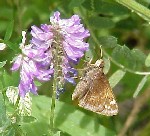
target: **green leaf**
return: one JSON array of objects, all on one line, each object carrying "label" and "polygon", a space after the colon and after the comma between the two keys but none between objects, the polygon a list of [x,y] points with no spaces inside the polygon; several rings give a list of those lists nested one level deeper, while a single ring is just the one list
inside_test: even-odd
[{"label": "green leaf", "polygon": [[7,25],[9,21],[7,20],[8,21],[4,20],[1,20],[0,23],[1,28],[0,26],[0,32],[4,31],[5,32],[7,28]]},{"label": "green leaf", "polygon": [[10,128],[9,126],[3,134],[5,136],[15,136],[15,129],[14,128],[10,126]]},{"label": "green leaf", "polygon": [[137,49],[133,49],[132,51],[131,49],[131,52],[136,62],[136,64],[139,64],[137,65],[141,64],[143,67],[144,61],[145,63],[146,56],[141,50]]},{"label": "green leaf", "polygon": [[5,123],[7,119],[6,113],[6,109],[4,100],[2,92],[0,90],[0,127],[4,126]]},{"label": "green leaf", "polygon": [[[95,119],[93,119],[94,116],[92,117],[77,109],[73,106],[65,103],[63,102],[58,101],[56,102],[55,115],[55,122],[54,124],[56,129],[58,129],[71,135],[72,136],[78,136],[82,134],[82,136],[88,136],[86,135],[93,136],[100,136],[103,130],[104,129],[108,132],[111,134],[108,136],[114,136],[115,134],[114,132],[108,129],[103,126]],[[38,119],[37,120],[36,122],[23,124],[22,126],[23,130],[28,134],[26,135],[33,135],[40,136],[47,133],[49,128],[48,123],[49,125],[49,117],[50,111],[51,99],[45,96],[37,96],[39,97],[34,96],[32,99],[33,101],[33,105],[32,116],[33,116]]]},{"label": "green leaf", "polygon": [[9,41],[5,41],[5,43],[8,47],[16,52],[18,49],[19,51],[19,45],[15,43],[13,43]]},{"label": "green leaf", "polygon": [[35,85],[39,87],[40,85],[41,87],[42,83],[36,80],[35,82],[34,80]]},{"label": "green leaf", "polygon": [[85,1],[83,0],[71,0],[71,2],[69,4],[69,8],[72,9],[72,8],[81,6],[81,4]]},{"label": "green leaf", "polygon": [[100,13],[104,15],[114,16],[118,16],[121,15],[119,16],[127,14],[129,11],[128,9],[121,5],[117,3],[113,2],[103,1],[99,1],[95,0],[95,3],[94,4],[96,13]]},{"label": "green leaf", "polygon": [[0,11],[1,15],[0,13],[0,18],[3,18],[3,20],[9,20],[13,18],[13,12],[14,14],[13,9],[14,8],[9,8],[9,5],[8,7],[4,6],[1,6]]},{"label": "green leaf", "polygon": [[[92,38],[90,38],[88,42],[90,46],[89,47],[88,51],[87,52],[86,50],[85,57],[87,60],[88,62],[91,58],[93,60],[91,61],[95,61],[99,58],[97,57],[100,57],[100,48],[102,47],[96,46],[96,45]],[[86,53],[87,53],[87,54],[86,55]]]},{"label": "green leaf", "polygon": [[107,74],[110,68],[110,60],[107,58],[103,58],[105,65],[104,64],[104,69],[103,70],[104,74]]},{"label": "green leaf", "polygon": [[102,47],[107,48],[112,48],[116,46],[117,44],[117,38],[116,38],[112,36],[107,36],[105,37],[101,37],[100,36],[99,41],[102,46]]},{"label": "green leaf", "polygon": [[149,53],[145,61],[145,66],[150,67],[150,53]]},{"label": "green leaf", "polygon": [[57,131],[54,135],[55,136],[61,136],[61,131]]},{"label": "green leaf", "polygon": [[[111,2],[110,0],[108,1],[104,0],[106,1],[98,0],[93,0],[94,11],[97,13],[106,16],[104,15],[112,17],[113,16],[124,15],[130,12],[129,11],[129,10],[123,6],[119,4],[114,2],[114,1]],[[82,4],[84,7],[85,8],[88,10],[92,10],[91,2],[87,0],[85,0],[83,4]]]},{"label": "green leaf", "polygon": [[0,63],[0,68],[4,67],[7,61],[3,61],[1,62]]},{"label": "green leaf", "polygon": [[82,5],[85,9],[90,10],[92,10],[91,3],[92,2],[88,2],[90,1],[85,0]]},{"label": "green leaf", "polygon": [[130,50],[127,46],[123,45],[121,49],[121,55],[122,53],[124,57],[127,57],[127,59],[131,57]]},{"label": "green leaf", "polygon": [[13,30],[14,25],[14,21],[12,20],[8,25],[7,29],[5,34],[4,41],[8,41],[11,37]]},{"label": "green leaf", "polygon": [[4,71],[3,75],[5,86],[5,87],[12,86],[18,86],[19,78],[19,74],[20,73],[14,72],[10,74],[5,71]]},{"label": "green leaf", "polygon": [[15,136],[25,136],[25,135],[22,130],[18,124],[14,123],[13,125],[12,123],[12,126],[15,131]]},{"label": "green leaf", "polygon": [[85,57],[86,61],[90,61],[93,57],[92,49],[91,51],[89,48],[89,50],[85,52]]},{"label": "green leaf", "polygon": [[1,90],[0,91],[0,134],[4,134],[5,136],[4,132],[5,133],[7,129],[10,125],[10,121],[8,117],[7,119],[6,110],[6,109],[4,97]]},{"label": "green leaf", "polygon": [[112,88],[116,86],[116,85],[124,76],[126,72],[121,70],[118,70],[114,73],[113,74],[109,79],[110,85]]},{"label": "green leaf", "polygon": [[128,47],[124,45],[125,46],[118,45],[113,49],[112,56],[118,63],[119,63],[126,66],[127,67],[134,68],[135,66],[135,60],[132,53],[131,52],[131,51]]},{"label": "green leaf", "polygon": [[133,95],[133,96],[135,99],[145,84],[147,80],[148,75],[147,75],[145,76],[144,76],[138,85],[136,90],[135,91]]},{"label": "green leaf", "polygon": [[32,123],[36,121],[36,118],[32,116],[20,116],[20,118],[18,118],[18,122],[19,124],[26,123]]},{"label": "green leaf", "polygon": [[[111,132],[111,136],[115,134],[112,131],[101,125],[95,120],[93,120],[93,117],[89,116],[78,110],[74,107],[65,103],[64,103],[57,101],[56,107],[56,111],[55,126],[61,130],[64,131],[73,136],[77,136],[81,134],[84,136],[90,135],[97,136],[101,135],[102,130],[105,128],[105,131],[107,131]],[[97,131],[94,130],[96,129]]]},{"label": "green leaf", "polygon": [[107,17],[102,17],[97,16],[89,18],[89,23],[91,26],[92,27],[96,29],[106,29],[113,28],[115,25],[113,21],[109,18]]},{"label": "green leaf", "polygon": [[118,45],[113,49],[112,56],[116,61],[118,57],[119,59],[119,57],[116,56],[121,54],[120,53],[122,47],[119,45]]},{"label": "green leaf", "polygon": [[150,128],[150,121],[149,121],[145,124],[146,125],[142,127],[144,128],[139,131],[139,136],[150,136],[150,130],[149,132]]}]

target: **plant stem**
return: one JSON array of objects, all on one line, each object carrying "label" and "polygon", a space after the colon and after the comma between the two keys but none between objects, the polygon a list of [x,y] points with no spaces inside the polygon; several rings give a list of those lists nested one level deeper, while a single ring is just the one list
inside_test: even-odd
[{"label": "plant stem", "polygon": [[[113,63],[121,69],[127,72],[132,73],[138,75],[150,75],[150,72],[147,72],[135,71],[131,69],[127,68],[123,65],[119,63],[115,60],[106,52],[104,48],[103,49],[103,54],[108,57],[111,61]],[[86,18],[85,20],[83,13],[82,14],[82,9],[80,8],[79,12],[80,10],[80,14],[84,20],[86,25],[87,25],[87,27],[90,32],[92,38],[98,48],[100,47],[100,45],[99,41],[96,36],[94,32],[91,28],[87,20],[89,19]],[[129,0],[125,0],[123,1],[127,1]],[[121,1],[123,0],[119,0]]]},{"label": "plant stem", "polygon": [[1,98],[0,103],[0,107],[1,111],[0,116],[1,118],[0,123],[0,127],[3,127],[5,124],[7,120],[6,111],[5,97],[4,89],[5,87],[5,83],[3,73],[4,75],[4,71],[3,70],[1,74],[0,72],[1,77],[2,87],[0,91],[0,100]]},{"label": "plant stem", "polygon": [[131,10],[139,15],[144,19],[148,21],[150,21],[150,10],[137,2],[133,0],[117,0],[115,1],[123,5],[124,6],[125,6]]},{"label": "plant stem", "polygon": [[58,70],[58,60],[57,56],[58,52],[58,47],[57,46],[59,45],[56,44],[56,50],[55,48],[53,55],[54,53],[54,59],[53,57],[54,61],[54,74],[53,85],[53,89],[51,103],[50,119],[50,136],[53,136],[54,134],[54,116],[55,108],[56,98],[57,84]]},{"label": "plant stem", "polygon": [[[125,71],[127,71],[127,72],[139,75],[150,75],[150,72],[145,72],[130,70],[132,69],[127,68],[113,59],[103,48],[103,52],[111,61],[112,62],[119,67]],[[100,47],[99,46],[99,42],[94,33],[90,28],[89,26],[88,28],[90,31],[91,35],[93,39],[96,44],[96,46]]]},{"label": "plant stem", "polygon": [[146,90],[145,90],[142,92],[144,93],[139,96],[134,100],[134,104],[130,114],[128,116],[126,120],[122,129],[120,129],[120,131],[118,135],[116,136],[124,136],[126,135],[129,128],[131,128],[132,125],[135,121],[136,123],[136,120],[138,116],[137,116],[139,112],[143,109],[144,105],[146,105],[146,104],[150,97],[150,87],[148,86]]},{"label": "plant stem", "polygon": [[15,2],[18,12],[17,10],[18,15],[17,13],[18,21],[18,28],[17,31],[19,35],[22,30],[22,22],[23,10],[22,11],[23,8],[21,4],[21,1],[17,0],[16,0],[16,4]]},{"label": "plant stem", "polygon": [[3,74],[4,76],[4,72],[3,70],[0,74],[1,74],[1,78],[2,88],[2,92],[4,101],[5,103],[5,94],[4,90],[6,86],[5,83],[4,78]]},{"label": "plant stem", "polygon": [[[54,118],[55,106],[56,94],[57,84],[55,80],[53,82],[53,92],[51,101],[51,105],[50,118],[50,136],[52,136],[54,133]],[[54,75],[55,75],[55,74],[54,73]]]}]

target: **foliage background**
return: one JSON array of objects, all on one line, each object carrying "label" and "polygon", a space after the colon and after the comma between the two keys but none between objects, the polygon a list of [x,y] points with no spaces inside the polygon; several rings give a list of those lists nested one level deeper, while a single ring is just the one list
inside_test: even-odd
[{"label": "foliage background", "polygon": [[[71,95],[74,89],[74,86],[67,84],[65,93],[61,94],[60,99],[56,104],[55,119],[56,135],[67,136],[112,136],[116,135],[141,136],[149,136],[150,134],[149,127],[150,129],[150,80],[149,76],[150,66],[150,30],[149,19],[147,16],[150,11],[144,15],[138,12],[139,10],[132,9],[135,5],[132,7],[128,7],[121,5],[119,0],[61,0],[19,0],[0,0],[0,38],[1,42],[5,42],[8,46],[5,50],[0,52],[1,70],[1,80],[0,84],[1,90],[10,86],[17,86],[19,81],[19,73],[13,73],[10,71],[12,59],[20,52],[18,46],[21,41],[21,31],[25,30],[29,32],[32,25],[49,24],[49,17],[57,10],[61,12],[61,18],[68,18],[74,14],[78,14],[81,18],[84,25],[90,30],[91,37],[86,41],[90,43],[90,50],[86,52],[85,56],[81,61],[78,67],[82,68],[84,60],[88,60],[93,57],[93,62],[99,58],[99,46],[102,45],[104,59],[105,61],[105,71],[116,96],[119,106],[119,115],[111,117],[106,117],[80,108],[73,103],[71,99]],[[50,82],[39,84],[39,96],[32,96],[32,117],[23,117],[15,115],[17,121],[13,124],[9,116],[13,114],[16,107],[9,103],[5,95],[4,91],[0,93],[0,117],[1,123],[0,134],[4,129],[5,131],[3,135],[10,136],[26,135],[29,136],[35,136],[47,135],[48,131],[50,104],[51,103],[50,99],[52,88],[52,82]],[[135,0],[139,3],[149,10],[150,4],[149,0]],[[125,5],[130,1],[124,0]]]}]

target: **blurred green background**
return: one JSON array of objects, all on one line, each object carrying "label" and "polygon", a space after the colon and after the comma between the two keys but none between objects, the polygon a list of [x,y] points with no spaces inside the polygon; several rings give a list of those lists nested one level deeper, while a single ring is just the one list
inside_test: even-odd
[{"label": "blurred green background", "polygon": [[[75,86],[73,86],[68,83],[65,87],[66,91],[60,95],[60,99],[56,105],[55,119],[56,135],[67,136],[113,136],[117,135],[124,136],[122,135],[131,136],[150,136],[150,85],[150,79],[146,72],[150,71],[150,26],[147,20],[143,19],[136,11],[127,8],[113,0],[0,0],[0,40],[3,41],[6,37],[6,32],[12,33],[10,38],[5,41],[7,48],[3,51],[0,52],[0,62],[7,60],[7,63],[3,69],[6,73],[3,73],[5,83],[5,87],[12,86],[17,86],[19,81],[19,74],[10,72],[11,65],[10,61],[20,52],[18,47],[21,40],[21,31],[24,30],[30,32],[32,25],[49,24],[49,18],[55,10],[61,12],[61,18],[69,18],[74,14],[78,14],[80,17],[83,24],[91,32],[91,37],[87,41],[90,45],[89,51],[85,53],[85,57],[81,61],[77,68],[82,68],[85,59],[87,61],[93,57],[93,62],[99,59],[99,46],[102,45],[106,73],[115,94],[119,107],[119,114],[112,117],[108,117],[91,112],[80,108],[72,102],[71,95]],[[48,131],[50,104],[50,99],[52,88],[52,81],[39,85],[39,96],[32,96],[33,109],[32,110],[32,116],[36,118],[35,122],[30,121],[24,122],[17,121],[17,123],[10,125],[5,134],[8,136],[16,135],[14,136],[26,134],[28,136],[40,136],[44,134],[46,135]],[[148,9],[150,8],[150,0],[135,0]],[[9,102],[6,108],[9,115],[13,110],[13,106]]]}]

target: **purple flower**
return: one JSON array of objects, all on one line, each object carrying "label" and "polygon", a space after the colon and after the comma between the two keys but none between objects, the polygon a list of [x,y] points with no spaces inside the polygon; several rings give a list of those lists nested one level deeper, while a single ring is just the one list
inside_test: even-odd
[{"label": "purple flower", "polygon": [[16,70],[20,69],[20,77],[19,90],[20,96],[24,97],[25,96],[27,92],[32,92],[33,94],[37,94],[37,88],[34,83],[34,79],[37,79],[42,81],[46,81],[50,80],[51,75],[53,74],[53,70],[52,67],[49,67],[51,62],[51,58],[50,53],[48,53],[44,52],[44,49],[39,50],[35,48],[34,49],[35,45],[31,44],[27,45],[25,45],[25,34],[26,34],[23,30],[22,35],[23,37],[22,42],[20,45],[21,51],[22,49],[22,54],[19,55],[15,58],[14,63],[11,69],[12,71],[16,71]]},{"label": "purple flower", "polygon": [[20,77],[21,77],[19,86],[20,94],[21,96],[25,96],[26,92],[31,92],[35,94],[37,93],[37,88],[34,84],[34,79],[36,79],[44,81],[50,80],[50,78],[54,73],[57,68],[58,73],[57,78],[57,86],[58,90],[63,90],[63,87],[66,81],[75,84],[74,77],[78,76],[77,75],[77,71],[74,67],[74,65],[78,64],[79,60],[83,57],[85,51],[88,50],[89,44],[85,42],[84,43],[84,39],[90,36],[89,31],[85,29],[81,23],[80,24],[80,19],[78,15],[74,15],[69,19],[60,19],[60,13],[56,11],[52,17],[50,17],[50,25],[46,24],[41,25],[41,27],[39,28],[35,26],[30,27],[32,28],[31,32],[32,38],[30,41],[30,44],[25,46],[25,34],[23,34],[23,37],[22,42],[20,45],[22,52],[16,59],[12,68],[12,70],[18,70],[20,67]]},{"label": "purple flower", "polygon": [[50,22],[51,22],[54,29],[59,29],[61,34],[63,38],[62,43],[64,51],[69,59],[76,61],[81,58],[84,54],[84,52],[88,49],[89,45],[89,44],[84,42],[83,39],[90,36],[89,31],[84,29],[83,25],[81,23],[80,25],[80,20],[78,15],[74,15],[69,19],[60,19],[60,13],[55,11],[54,16],[50,17]]},{"label": "purple flower", "polygon": [[[52,47],[51,45],[50,50],[53,51],[58,45],[59,51],[62,53],[57,56],[58,57],[62,59],[60,60],[59,61],[61,66],[59,70],[60,71],[62,71],[59,77],[60,87],[62,82],[63,85],[65,81],[67,81],[73,84],[75,84],[74,77],[77,76],[77,71],[72,67],[76,64],[77,64],[80,58],[83,57],[85,51],[88,50],[89,44],[85,42],[84,43],[84,38],[86,38],[90,36],[89,31],[85,29],[81,23],[78,15],[74,15],[69,19],[60,19],[60,13],[55,11],[54,16],[50,17],[50,19],[51,25],[41,25],[41,28],[36,28],[38,27],[34,26],[33,25],[31,33],[33,37],[32,38],[31,43],[34,44],[39,47],[41,46],[45,47],[51,43]],[[55,60],[54,53],[53,55],[53,60]],[[59,89],[59,84],[58,87]]]}]

